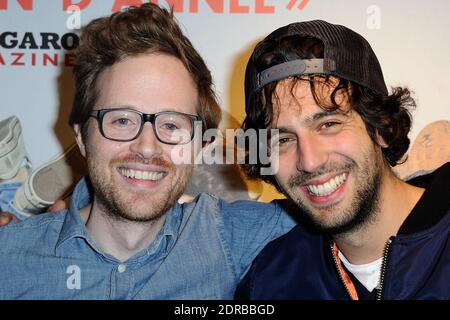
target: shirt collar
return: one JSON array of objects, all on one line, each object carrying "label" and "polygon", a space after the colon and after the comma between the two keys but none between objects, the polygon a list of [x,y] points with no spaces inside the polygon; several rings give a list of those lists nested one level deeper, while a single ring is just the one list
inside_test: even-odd
[{"label": "shirt collar", "polygon": [[76,186],[72,195],[69,208],[66,214],[60,234],[58,240],[56,244],[56,248],[57,248],[66,241],[72,238],[77,237],[88,238],[87,230],[83,221],[80,214],[80,209],[85,207],[92,202],[92,194],[90,186],[86,178],[82,178]]},{"label": "shirt collar", "polygon": [[[80,210],[90,204],[93,199],[93,191],[90,182],[87,178],[82,178],[76,186],[72,195],[69,208],[64,220],[62,227],[56,246],[57,248],[67,241],[74,238],[83,238],[92,245],[86,228],[80,214]],[[167,238],[166,244],[164,249],[168,252],[176,240],[183,216],[183,207],[176,202],[169,210],[166,215],[166,219],[162,228],[153,242],[144,250],[147,255],[155,252],[162,238]]]}]

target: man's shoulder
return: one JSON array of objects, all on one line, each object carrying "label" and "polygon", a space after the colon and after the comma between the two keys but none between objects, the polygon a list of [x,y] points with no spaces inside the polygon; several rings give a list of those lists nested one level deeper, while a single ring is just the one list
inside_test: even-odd
[{"label": "man's shoulder", "polygon": [[241,200],[229,202],[211,194],[202,193],[190,205],[192,209],[191,214],[200,218],[203,222],[210,221],[214,223],[219,230],[224,230],[225,237],[232,237],[237,235],[244,237],[254,237],[256,233],[265,238],[273,238],[290,230],[296,223],[292,216],[287,213],[276,201],[268,203],[259,202],[248,200]]},{"label": "man's shoulder", "polygon": [[30,217],[24,220],[10,223],[0,228],[0,251],[7,251],[22,248],[36,246],[37,241],[42,241],[43,238],[47,239],[58,236],[67,213],[67,209],[56,213],[45,213]]},{"label": "man's shoulder", "polygon": [[275,201],[268,203],[249,200],[238,200],[230,202],[220,198],[213,194],[207,193],[200,193],[194,201],[195,205],[198,209],[210,209],[203,212],[208,213],[214,213],[219,216],[234,217],[241,219],[249,218],[258,220],[265,216],[278,215],[284,213],[280,205]]},{"label": "man's shoulder", "polygon": [[305,228],[305,226],[299,223],[288,232],[274,240],[269,243],[263,251],[271,253],[287,250],[288,255],[294,252],[301,252],[305,247],[310,247],[311,245],[318,246],[322,246],[325,242],[327,238],[325,234],[317,230],[312,230],[310,225]]},{"label": "man's shoulder", "polygon": [[252,273],[265,274],[279,271],[285,268],[286,264],[293,265],[295,270],[313,270],[317,268],[320,261],[327,263],[324,255],[330,242],[325,234],[305,229],[302,225],[298,224],[291,229],[291,230],[268,243],[258,254],[254,261]]},{"label": "man's shoulder", "polygon": [[204,239],[209,236],[210,241],[219,240],[221,247],[229,259],[229,264],[233,266],[236,278],[240,279],[258,252],[270,241],[289,231],[295,225],[295,221],[275,202],[267,203],[244,200],[240,200],[232,202],[228,202],[214,195],[208,194],[200,194],[193,202],[185,206],[185,210],[192,210],[184,212],[185,221],[189,221],[192,227],[198,234],[200,231]]}]

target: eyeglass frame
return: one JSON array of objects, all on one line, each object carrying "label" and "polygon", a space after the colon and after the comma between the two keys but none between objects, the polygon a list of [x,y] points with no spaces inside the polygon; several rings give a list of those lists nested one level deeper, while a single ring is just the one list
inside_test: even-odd
[{"label": "eyeglass frame", "polygon": [[[146,122],[150,122],[152,126],[155,136],[159,142],[170,145],[184,145],[189,143],[193,140],[195,133],[195,122],[202,122],[202,118],[200,116],[191,114],[174,111],[162,111],[157,113],[149,114],[133,109],[129,108],[104,108],[90,111],[90,117],[96,118],[99,124],[99,130],[103,137],[107,139],[112,141],[123,142],[127,142],[132,141],[138,138],[142,132],[143,129]],[[105,114],[112,111],[120,111],[120,110],[133,112],[141,116],[141,122],[139,130],[133,138],[125,140],[119,139],[115,139],[107,137],[104,132],[103,127],[103,119]],[[180,114],[189,117],[191,120],[192,128],[190,136],[190,140],[184,143],[171,143],[162,141],[157,132],[155,125],[156,118],[162,114]]]}]

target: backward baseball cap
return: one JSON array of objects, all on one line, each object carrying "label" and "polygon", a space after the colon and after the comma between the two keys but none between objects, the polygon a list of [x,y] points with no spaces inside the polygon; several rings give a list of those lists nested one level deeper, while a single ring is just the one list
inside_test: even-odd
[{"label": "backward baseball cap", "polygon": [[[247,113],[250,103],[250,99],[267,84],[293,76],[298,76],[309,74],[318,74],[333,75],[340,78],[346,79],[368,88],[380,94],[387,95],[388,91],[384,79],[381,67],[378,60],[369,43],[359,34],[344,26],[333,24],[320,20],[314,20],[305,22],[293,23],[275,30],[257,45],[251,56],[247,65],[245,79],[245,96]],[[272,66],[264,70],[257,70],[255,63],[263,52],[260,45],[269,41],[276,41],[292,35],[309,36],[321,40],[324,45],[324,59],[302,59],[292,60]]]}]

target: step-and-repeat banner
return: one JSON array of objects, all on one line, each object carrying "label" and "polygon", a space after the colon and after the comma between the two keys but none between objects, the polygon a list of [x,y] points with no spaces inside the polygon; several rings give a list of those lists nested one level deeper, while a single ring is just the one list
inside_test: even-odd
[{"label": "step-and-repeat banner", "polygon": [[[371,44],[381,63],[388,86],[409,86],[413,91],[419,105],[414,114],[413,140],[423,128],[436,121],[450,119],[450,82],[448,78],[450,74],[450,2],[446,0],[421,1],[417,0],[232,0],[151,0],[165,7],[172,6],[176,16],[188,36],[205,59],[213,74],[223,110],[229,115],[227,126],[236,127],[244,118],[243,80],[246,62],[255,43],[274,29],[292,22],[319,19],[345,25],[363,35]],[[112,13],[130,5],[138,5],[149,0],[0,0],[0,120],[11,115],[17,115],[22,122],[26,147],[36,167],[71,144],[73,140],[67,121],[73,95],[73,85],[71,77],[73,58],[71,51],[77,44],[80,28],[94,18]]]}]

